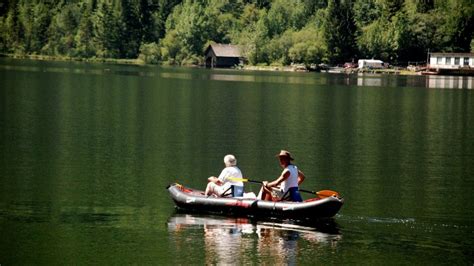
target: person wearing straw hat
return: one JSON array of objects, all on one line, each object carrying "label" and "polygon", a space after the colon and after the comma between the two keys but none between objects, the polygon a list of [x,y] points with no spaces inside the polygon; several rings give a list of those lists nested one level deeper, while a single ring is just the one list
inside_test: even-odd
[{"label": "person wearing straw hat", "polygon": [[235,197],[239,197],[243,196],[244,186],[242,181],[235,181],[230,178],[235,178],[242,179],[243,177],[241,170],[237,166],[237,161],[234,155],[229,154],[224,157],[224,161],[225,167],[220,174],[219,177],[212,176],[208,178],[208,184],[205,191],[205,196],[215,195],[220,197],[231,196]]},{"label": "person wearing straw hat", "polygon": [[294,159],[289,151],[285,150],[281,150],[279,154],[275,156],[279,158],[279,163],[283,170],[280,176],[275,180],[271,182],[265,181],[262,182],[262,188],[259,195],[262,200],[284,200],[288,199],[292,201],[299,202],[303,201],[298,189],[299,184],[300,184],[304,181],[305,177],[304,173],[296,167],[298,166],[291,163]]}]

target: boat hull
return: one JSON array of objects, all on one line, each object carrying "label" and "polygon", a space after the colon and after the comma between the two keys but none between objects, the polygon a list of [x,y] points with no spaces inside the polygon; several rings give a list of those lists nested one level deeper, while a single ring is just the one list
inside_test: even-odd
[{"label": "boat hull", "polygon": [[194,211],[230,215],[260,216],[280,218],[286,218],[298,220],[325,218],[333,217],[340,209],[344,203],[344,199],[336,197],[329,197],[322,199],[312,199],[301,202],[279,201],[280,202],[266,201],[257,199],[241,198],[227,198],[207,197],[201,191],[190,189],[178,184],[173,184],[167,188],[173,200],[178,208]]}]

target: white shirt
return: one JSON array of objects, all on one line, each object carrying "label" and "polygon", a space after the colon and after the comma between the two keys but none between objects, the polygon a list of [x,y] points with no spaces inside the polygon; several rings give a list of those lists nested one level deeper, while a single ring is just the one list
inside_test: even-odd
[{"label": "white shirt", "polygon": [[287,166],[283,171],[284,173],[287,169],[290,173],[290,174],[286,180],[282,182],[280,187],[283,192],[285,192],[290,188],[294,187],[298,187],[298,171],[297,166],[291,164]]},{"label": "white shirt", "polygon": [[240,186],[244,186],[242,181],[235,181],[228,178],[232,177],[239,178],[243,178],[243,176],[240,170],[237,166],[231,166],[223,169],[221,173],[218,178],[223,184],[224,188],[225,189],[229,188],[231,185]]}]

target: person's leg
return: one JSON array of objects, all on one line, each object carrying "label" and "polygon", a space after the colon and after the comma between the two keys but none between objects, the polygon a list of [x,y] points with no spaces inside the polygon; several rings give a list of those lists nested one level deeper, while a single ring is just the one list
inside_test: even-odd
[{"label": "person's leg", "polygon": [[218,186],[215,183],[211,182],[210,181],[207,185],[205,192],[206,197],[207,196],[211,196],[209,195],[215,194],[215,186]]},{"label": "person's leg", "polygon": [[225,191],[224,186],[221,186],[216,184],[212,182],[209,182],[206,188],[206,190],[205,195],[208,196],[212,195],[216,195],[220,197],[222,196],[222,195]]},{"label": "person's leg", "polygon": [[260,191],[257,197],[258,198],[264,200],[271,201],[272,199],[271,191],[270,191],[266,188],[262,186]]}]

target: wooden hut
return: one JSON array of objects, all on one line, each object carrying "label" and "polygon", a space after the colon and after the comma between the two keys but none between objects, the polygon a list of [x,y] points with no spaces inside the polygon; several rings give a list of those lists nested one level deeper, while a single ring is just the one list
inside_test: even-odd
[{"label": "wooden hut", "polygon": [[226,44],[216,44],[218,43],[209,45],[205,51],[206,63],[206,67],[211,68],[217,67],[220,68],[226,68],[233,67],[242,63],[244,58],[241,55],[240,47],[236,45]]}]

